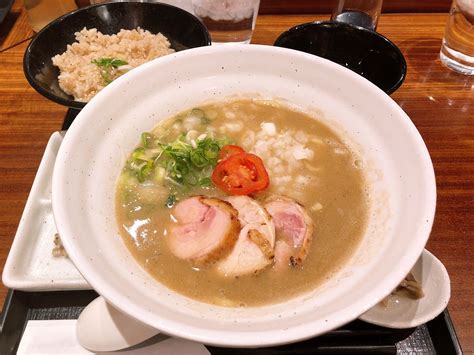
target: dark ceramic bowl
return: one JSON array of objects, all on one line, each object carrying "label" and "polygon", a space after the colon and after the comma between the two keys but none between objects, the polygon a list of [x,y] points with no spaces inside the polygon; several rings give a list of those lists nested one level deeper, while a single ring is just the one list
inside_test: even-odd
[{"label": "dark ceramic bowl", "polygon": [[293,49],[316,55],[330,60],[346,67],[366,78],[388,94],[394,92],[404,82],[407,67],[403,54],[391,41],[376,32],[361,27],[339,22],[313,22],[296,26],[281,34],[274,43],[275,46]]},{"label": "dark ceramic bowl", "polygon": [[27,48],[24,58],[24,73],[31,86],[41,94],[54,102],[67,106],[80,109],[85,106],[84,102],[75,101],[73,97],[65,93],[60,89],[57,78],[60,70],[52,64],[51,57],[64,52],[68,44],[75,42],[74,33],[86,28],[94,28],[105,34],[114,34],[123,29],[133,29],[140,27],[153,33],[160,32],[168,38],[172,48],[178,51],[190,48],[210,45],[211,41],[207,29],[198,19],[191,14],[179,8],[165,4],[155,3],[125,2],[111,2],[80,9],[65,15],[52,22],[36,35]]}]

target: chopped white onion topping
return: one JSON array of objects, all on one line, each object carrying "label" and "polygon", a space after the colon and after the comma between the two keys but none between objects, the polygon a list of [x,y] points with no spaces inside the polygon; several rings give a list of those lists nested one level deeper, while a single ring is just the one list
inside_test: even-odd
[{"label": "chopped white onion topping", "polygon": [[318,202],[319,203],[316,203],[309,209],[313,211],[318,211],[323,209],[323,205],[322,204]]},{"label": "chopped white onion topping", "polygon": [[311,149],[305,148],[305,147],[301,145],[298,145],[294,147],[293,152],[293,156],[296,160],[311,159],[313,156],[313,152]]},{"label": "chopped white onion topping", "polygon": [[117,70],[120,71],[127,71],[132,69],[134,68],[130,65],[124,65],[117,67]]},{"label": "chopped white onion topping", "polygon": [[276,127],[274,123],[268,122],[264,122],[260,124],[261,128],[266,134],[271,135],[275,135],[276,133]]},{"label": "chopped white onion topping", "polygon": [[196,138],[199,132],[196,130],[190,130],[186,135],[186,140],[189,142],[191,142],[191,140]]}]

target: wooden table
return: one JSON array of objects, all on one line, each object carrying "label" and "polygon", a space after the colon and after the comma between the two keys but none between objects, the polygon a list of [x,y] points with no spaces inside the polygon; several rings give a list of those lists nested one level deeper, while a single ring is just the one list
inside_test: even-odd
[{"label": "wooden table", "polygon": [[[438,56],[446,18],[444,14],[393,14],[381,16],[379,31],[394,41],[405,55],[408,65],[408,74],[405,83],[392,97],[409,115],[421,133],[429,149],[437,175],[438,199],[437,212],[432,234],[427,247],[445,264],[450,274],[452,283],[452,296],[449,309],[465,353],[474,353],[474,132],[474,77],[463,76],[452,72],[441,65]],[[29,86],[22,72],[22,56],[32,34],[19,1],[17,1],[7,22],[9,28],[1,27],[0,32],[0,92],[0,263],[3,267],[33,180],[49,136],[55,131],[60,130],[66,109],[44,98]],[[313,15],[265,15],[258,18],[253,42],[271,45],[279,33],[296,24],[329,17]],[[7,291],[3,286],[0,290],[0,301],[4,299]]]}]

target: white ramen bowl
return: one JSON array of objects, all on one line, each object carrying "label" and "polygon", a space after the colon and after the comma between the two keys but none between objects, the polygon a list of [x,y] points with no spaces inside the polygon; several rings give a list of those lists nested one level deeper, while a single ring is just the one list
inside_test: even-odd
[{"label": "white ramen bowl", "polygon": [[[193,49],[166,56],[139,67],[110,84],[85,106],[68,131],[59,152],[53,175],[53,210],[59,233],[70,258],[91,286],[111,304],[132,317],[167,334],[213,345],[240,347],[266,346],[293,342],[321,334],[351,321],[375,305],[403,279],[418,259],[428,239],[434,218],[436,195],[434,172],[426,146],[411,120],[393,100],[378,88],[355,73],[327,60],[300,52],[276,47],[236,45]],[[140,267],[126,247],[119,233],[114,213],[114,196],[117,179],[127,156],[139,142],[141,132],[149,130],[161,120],[202,103],[237,95],[282,99],[320,119],[339,133],[363,161],[371,196],[368,226],[361,243],[351,260],[335,275],[319,288],[283,303],[253,308],[226,308],[202,303],[180,295],[156,281]]]}]

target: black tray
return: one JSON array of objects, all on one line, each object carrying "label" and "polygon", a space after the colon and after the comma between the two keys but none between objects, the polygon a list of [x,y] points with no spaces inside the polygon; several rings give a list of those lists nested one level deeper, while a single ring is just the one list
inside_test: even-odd
[{"label": "black tray", "polygon": [[[447,309],[441,315],[426,324],[413,329],[397,330],[374,326],[364,322],[357,320],[327,334],[305,341],[284,346],[256,349],[238,349],[211,347],[207,347],[212,354],[241,355],[254,354],[258,355],[349,354],[409,354],[413,355],[424,354],[438,354],[442,355],[463,354]],[[24,330],[28,321],[34,320],[77,319],[83,308],[98,296],[94,291],[26,292],[10,290],[7,296],[0,318],[0,355],[16,353]],[[69,109],[65,117],[62,129],[66,131],[80,111],[75,109]]]},{"label": "black tray", "polygon": [[62,130],[67,130],[74,120],[79,113],[80,111],[79,109],[69,108],[67,112],[63,121]]},{"label": "black tray", "polygon": [[[236,349],[207,347],[212,354],[240,354],[272,355],[303,354],[437,354],[445,355],[463,354],[447,310],[445,310],[441,315],[424,325],[413,329],[397,330],[374,326],[358,320],[348,324],[343,327],[316,338],[293,344],[277,347],[257,349]],[[0,354],[15,354],[28,320],[34,320],[77,319],[83,308],[98,295],[92,291],[24,292],[9,290],[0,318]]]}]

